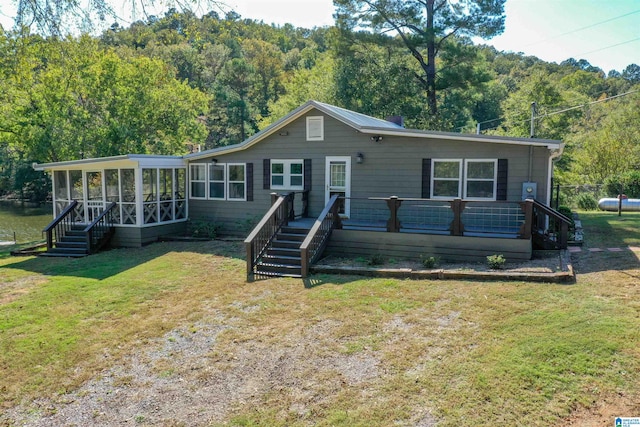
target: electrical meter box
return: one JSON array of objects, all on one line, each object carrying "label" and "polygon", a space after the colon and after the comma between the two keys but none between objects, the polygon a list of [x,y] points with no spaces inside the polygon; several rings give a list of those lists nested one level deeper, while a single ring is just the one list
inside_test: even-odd
[{"label": "electrical meter box", "polygon": [[523,182],[522,185],[522,200],[529,198],[537,199],[537,183],[535,182]]}]

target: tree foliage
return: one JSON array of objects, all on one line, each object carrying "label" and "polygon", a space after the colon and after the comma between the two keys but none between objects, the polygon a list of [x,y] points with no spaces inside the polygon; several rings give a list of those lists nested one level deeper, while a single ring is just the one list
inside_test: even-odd
[{"label": "tree foliage", "polygon": [[[437,75],[437,57],[451,36],[464,37],[478,36],[484,38],[489,38],[502,32],[504,28],[504,0],[346,0],[334,0],[337,10],[337,23],[345,29],[352,30],[361,26],[382,34],[391,33],[396,34],[420,66],[420,70],[415,70],[413,75],[426,92],[429,111],[433,116],[438,112],[436,91],[451,84],[454,80]],[[461,64],[465,62],[463,53],[455,61]],[[454,81],[464,82],[463,78]]]},{"label": "tree foliage", "polygon": [[[22,169],[33,161],[44,162],[131,153],[182,154],[199,146],[204,149],[238,143],[312,98],[381,118],[401,115],[408,127],[455,132],[476,132],[525,137],[530,135],[531,103],[536,102],[534,136],[567,141],[565,153],[557,164],[557,183],[596,183],[623,170],[638,170],[637,98],[639,67],[633,63],[620,72],[606,74],[583,59],[569,59],[559,65],[521,54],[500,52],[491,47],[474,45],[468,37],[478,31],[486,36],[502,28],[502,1],[448,1],[442,0],[380,1],[336,1],[341,4],[338,27],[309,29],[263,24],[228,12],[223,18],[213,11],[201,17],[174,9],[124,27],[114,23],[98,37],[52,37],[0,30],[0,193],[28,185]],[[434,10],[433,38],[436,44],[434,61],[429,61],[424,7],[433,2]],[[422,61],[436,69],[433,91],[424,90],[425,69],[411,49],[422,55]],[[436,99],[438,115],[431,114],[432,94]],[[360,31],[365,24],[374,31]],[[404,31],[401,36],[392,24]]]}]

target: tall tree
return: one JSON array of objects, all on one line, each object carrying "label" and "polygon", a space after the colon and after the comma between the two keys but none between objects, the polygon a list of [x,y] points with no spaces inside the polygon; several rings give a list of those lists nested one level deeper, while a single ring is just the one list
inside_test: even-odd
[{"label": "tall tree", "polygon": [[345,29],[351,30],[364,26],[381,33],[395,33],[402,41],[420,66],[421,72],[416,72],[414,76],[426,91],[430,113],[436,116],[438,109],[436,93],[437,81],[436,59],[444,43],[453,35],[464,37],[478,36],[487,39],[501,33],[504,28],[504,0],[333,0],[337,10],[337,24]]}]

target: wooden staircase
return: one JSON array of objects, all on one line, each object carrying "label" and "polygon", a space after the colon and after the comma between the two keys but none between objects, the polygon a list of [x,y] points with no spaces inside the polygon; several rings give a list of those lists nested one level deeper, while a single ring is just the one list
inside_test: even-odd
[{"label": "wooden staircase", "polygon": [[55,257],[83,257],[89,255],[89,248],[87,243],[86,234],[84,231],[85,225],[74,225],[64,233],[64,235],[59,236],[53,247],[46,252],[42,254],[42,256]]},{"label": "wooden staircase", "polygon": [[112,202],[89,224],[85,224],[75,221],[74,209],[78,206],[78,202],[74,200],[43,230],[47,237],[47,251],[40,256],[59,257],[83,257],[97,252],[108,244],[115,232],[113,211],[118,204]]},{"label": "wooden staircase", "polygon": [[272,241],[269,244],[264,254],[256,265],[255,275],[259,276],[274,277],[293,277],[298,278],[302,277],[301,264],[301,254],[300,247],[309,232],[309,228],[300,228],[287,226],[283,226]]}]

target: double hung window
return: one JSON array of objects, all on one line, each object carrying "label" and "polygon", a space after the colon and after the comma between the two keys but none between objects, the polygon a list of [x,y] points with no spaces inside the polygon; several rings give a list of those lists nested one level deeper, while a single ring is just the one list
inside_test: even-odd
[{"label": "double hung window", "polygon": [[498,161],[494,159],[469,159],[464,161],[460,159],[433,159],[431,167],[431,197],[435,199],[446,199],[463,198],[473,200],[496,200],[497,184],[497,168]]},{"label": "double hung window", "polygon": [[284,190],[302,190],[304,186],[304,164],[303,160],[271,160],[270,166],[271,170],[271,189]]},{"label": "double hung window", "polygon": [[432,166],[432,198],[439,199],[446,199],[459,198],[461,189],[462,161],[460,160],[448,160],[450,159],[438,160],[434,159]]},{"label": "double hung window", "polygon": [[491,200],[496,200],[497,166],[497,160],[467,160],[465,163],[465,190],[464,199]]}]

